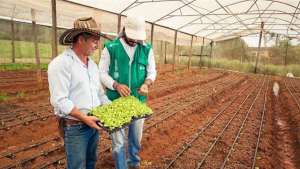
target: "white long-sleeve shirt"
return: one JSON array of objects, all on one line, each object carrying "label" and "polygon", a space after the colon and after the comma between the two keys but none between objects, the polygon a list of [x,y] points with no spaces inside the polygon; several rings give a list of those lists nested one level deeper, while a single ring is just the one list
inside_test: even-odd
[{"label": "white long-sleeve shirt", "polygon": [[[109,70],[110,60],[110,55],[106,47],[105,47],[102,52],[99,64],[99,69],[101,81],[105,86],[112,90],[114,90],[113,85],[114,81],[110,75],[108,74]],[[148,58],[147,73],[146,79],[149,79],[153,81],[154,82],[156,78],[157,72],[156,73],[156,68],[153,50],[152,47],[149,52]],[[121,37],[120,40],[120,41],[124,48],[126,52],[130,59],[130,64],[132,63],[134,55],[136,48],[136,46],[132,47],[127,44],[126,43]]]},{"label": "white long-sleeve shirt", "polygon": [[50,101],[54,109],[55,114],[59,116],[71,119],[76,119],[69,114],[74,107],[76,107],[82,112],[88,114],[92,108],[100,105],[105,104],[110,102],[105,94],[100,82],[99,71],[96,63],[89,59],[87,66],[82,62],[72,49],[68,48],[60,55],[52,60],[48,67],[48,78],[50,94]]}]

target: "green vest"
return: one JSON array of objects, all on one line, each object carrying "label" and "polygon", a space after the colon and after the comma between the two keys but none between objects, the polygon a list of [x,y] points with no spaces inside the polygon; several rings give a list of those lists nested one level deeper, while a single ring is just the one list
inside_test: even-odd
[{"label": "green vest", "polygon": [[[143,102],[146,102],[146,97],[138,94],[138,90],[145,80],[147,75],[148,56],[151,48],[151,45],[148,44],[144,45],[138,43],[135,51],[132,63],[130,64],[130,60],[119,38],[118,38],[110,42],[105,43],[105,47],[107,48],[110,55],[109,75],[117,82],[122,84],[126,84],[131,90],[131,94]],[[106,94],[110,100],[114,100],[120,97],[119,93],[115,90],[108,89]]]}]

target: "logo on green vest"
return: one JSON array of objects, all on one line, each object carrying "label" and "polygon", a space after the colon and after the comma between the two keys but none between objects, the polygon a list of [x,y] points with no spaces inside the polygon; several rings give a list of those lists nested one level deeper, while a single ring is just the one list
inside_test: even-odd
[{"label": "logo on green vest", "polygon": [[114,72],[114,76],[113,74],[114,78],[114,79],[118,79],[119,77],[119,72]]},{"label": "logo on green vest", "polygon": [[145,66],[141,65],[139,67],[140,70],[145,70]]}]

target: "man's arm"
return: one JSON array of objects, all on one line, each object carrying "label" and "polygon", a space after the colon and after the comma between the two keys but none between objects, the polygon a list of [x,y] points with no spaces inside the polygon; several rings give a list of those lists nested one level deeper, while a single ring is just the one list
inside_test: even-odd
[{"label": "man's arm", "polygon": [[151,49],[150,49],[148,57],[147,75],[147,76],[144,82],[140,88],[138,92],[140,93],[138,94],[144,95],[148,95],[149,89],[154,82],[156,78],[156,74],[157,75],[155,62],[153,50]]},{"label": "man's arm", "polygon": [[71,83],[71,74],[67,68],[69,65],[62,60],[64,58],[57,58],[50,63],[48,69],[48,77],[50,96],[50,101],[53,107],[57,108],[60,111],[56,113],[60,116],[65,116],[69,115],[74,106],[73,102],[69,99],[69,87]]},{"label": "man's arm", "polygon": [[151,86],[154,82],[156,78],[157,74],[156,68],[155,59],[152,47],[149,52],[148,59],[147,74],[147,76],[145,82],[147,85]]},{"label": "man's arm", "polygon": [[101,104],[101,105],[110,104],[111,102],[106,95],[102,85],[100,82],[100,86],[98,96],[100,100]]},{"label": "man's arm", "polygon": [[110,60],[110,56],[108,51],[106,47],[105,47],[102,52],[101,57],[99,62],[99,66],[100,80],[104,85],[106,87],[112,90],[114,90],[113,85],[115,81],[113,79],[108,73],[109,71]]},{"label": "man's arm", "polygon": [[96,117],[92,116],[88,116],[85,114],[81,112],[75,107],[74,107],[69,114],[70,115],[78,119],[84,123],[92,128],[94,128],[98,130],[100,130],[100,128],[97,124],[97,122],[100,120]]}]

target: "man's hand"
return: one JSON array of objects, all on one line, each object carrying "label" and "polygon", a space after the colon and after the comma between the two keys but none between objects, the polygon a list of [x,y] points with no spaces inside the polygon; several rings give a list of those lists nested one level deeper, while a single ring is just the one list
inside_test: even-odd
[{"label": "man's hand", "polygon": [[149,92],[149,88],[147,84],[144,83],[139,89],[138,92],[140,95],[147,96]]},{"label": "man's hand", "polygon": [[148,96],[149,90],[149,88],[153,83],[151,79],[146,79],[142,85],[139,89],[138,92],[139,94],[144,96]]},{"label": "man's hand", "polygon": [[100,130],[100,128],[97,124],[97,122],[100,120],[96,117],[92,116],[87,116],[85,117],[84,117],[82,121],[87,125],[92,128],[99,130]]},{"label": "man's hand", "polygon": [[131,92],[130,88],[126,85],[117,83],[116,81],[114,84],[115,91],[116,90],[117,90],[119,94],[123,97],[129,96]]},{"label": "man's hand", "polygon": [[100,128],[97,124],[97,122],[100,120],[96,117],[92,116],[88,116],[85,114],[81,112],[75,107],[74,107],[70,113],[70,115],[76,118],[81,121],[87,125],[92,128],[94,128],[98,130],[100,130]]}]

